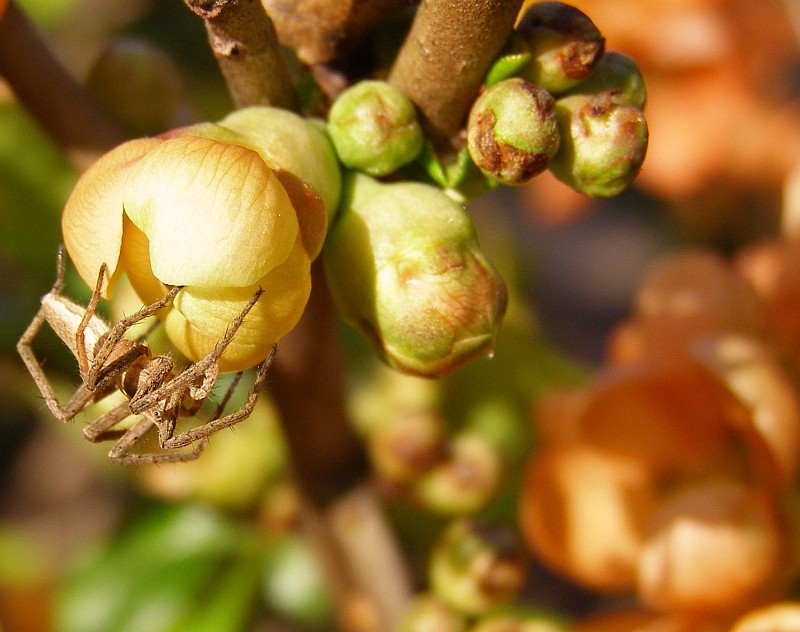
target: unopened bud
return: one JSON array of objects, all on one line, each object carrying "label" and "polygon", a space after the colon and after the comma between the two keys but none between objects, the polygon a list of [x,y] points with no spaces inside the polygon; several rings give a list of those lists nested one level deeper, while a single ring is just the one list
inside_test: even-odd
[{"label": "unopened bud", "polygon": [[620,102],[611,90],[595,95],[576,95],[559,99],[556,104],[556,110],[561,138],[559,150],[551,160],[549,168],[556,177],[580,193],[597,197],[611,197],[618,194],[630,184],[638,173],[646,153],[648,142],[648,128],[642,109]]},{"label": "unopened bud", "polygon": [[546,615],[527,616],[523,615],[516,616],[512,615],[502,614],[498,615],[490,615],[480,620],[475,626],[471,628],[469,632],[565,632],[567,628],[566,624]]},{"label": "unopened bud", "polygon": [[559,147],[559,135],[555,109],[555,101],[547,91],[520,78],[511,78],[500,82],[489,88],[476,100],[470,112],[467,129],[469,151],[473,160],[484,173],[507,185],[522,185],[546,169],[549,161]]},{"label": "unopened bud", "polygon": [[643,77],[636,62],[630,57],[621,53],[609,51],[605,53],[589,76],[568,92],[571,94],[580,94],[589,95],[614,90],[616,101],[643,109],[646,103],[647,92]]},{"label": "unopened bud", "polygon": [[449,526],[432,550],[429,565],[429,581],[435,594],[453,608],[461,612],[472,615],[482,614],[491,609],[511,603],[524,583],[526,565],[518,540],[512,532],[504,526],[483,524],[473,520],[458,520]]},{"label": "unopened bud", "polygon": [[359,82],[341,93],[331,106],[328,119],[329,133],[340,160],[347,167],[359,170],[374,176],[384,176],[412,161],[422,149],[424,140],[414,106],[402,92],[384,81],[371,80]]},{"label": "unopened bud", "polygon": [[466,515],[474,513],[486,504],[498,489],[502,476],[502,468],[500,456],[496,448],[485,438],[475,433],[463,432],[452,439],[442,460],[415,481],[414,489],[418,499],[424,506],[437,513],[453,515]]},{"label": "unopened bud", "polygon": [[516,31],[525,38],[531,50],[531,62],[523,71],[523,77],[553,93],[564,92],[588,76],[604,52],[605,39],[589,17],[577,8],[558,2],[539,2],[530,6],[516,27]]},{"label": "unopened bud", "polygon": [[506,286],[480,250],[474,225],[462,208],[434,186],[409,182],[382,184],[362,174],[351,174],[338,221],[329,233],[324,252],[326,273],[330,289],[344,318],[370,341],[387,364],[407,373],[424,376],[437,376],[461,366],[477,356],[491,353],[506,304]]},{"label": "unopened bud", "polygon": [[369,448],[376,471],[395,483],[408,481],[428,470],[442,457],[445,443],[445,428],[440,416],[428,411],[418,411],[405,414],[381,427],[370,437]]},{"label": "unopened bud", "polygon": [[442,600],[431,594],[419,595],[412,599],[401,620],[399,632],[466,632],[467,628],[466,618],[451,608]]},{"label": "unopened bud", "polygon": [[121,125],[134,136],[154,135],[174,126],[182,103],[179,73],[175,65],[166,53],[142,41],[125,39],[111,43],[96,61],[87,78],[87,86],[101,105],[107,109]]}]

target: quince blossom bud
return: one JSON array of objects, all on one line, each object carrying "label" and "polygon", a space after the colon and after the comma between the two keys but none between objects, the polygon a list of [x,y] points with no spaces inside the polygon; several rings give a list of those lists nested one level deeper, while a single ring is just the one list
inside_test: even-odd
[{"label": "quince blossom bud", "polygon": [[302,314],[310,292],[310,243],[317,249],[326,224],[324,208],[319,202],[314,221],[299,218],[310,214],[304,209],[298,213],[289,194],[259,151],[251,147],[243,134],[215,124],[200,124],[159,137],[128,142],[106,154],[82,175],[65,207],[62,224],[67,249],[84,281],[93,286],[103,262],[109,267],[105,294],[109,296],[119,275],[124,272],[142,301],[148,304],[163,297],[169,286],[184,286],[172,304],[159,314],[173,343],[193,361],[205,355],[222,336],[259,287],[265,290],[220,360],[221,371],[243,370],[261,361],[284,334],[293,328]]},{"label": "quince blossom bud", "polygon": [[546,169],[551,157],[556,153],[559,145],[559,134],[555,110],[555,101],[547,91],[520,78],[513,78],[502,81],[487,89],[475,102],[470,112],[467,127],[468,149],[471,157],[484,174],[506,185],[522,185]]},{"label": "quince blossom bud", "polygon": [[141,136],[159,133],[175,125],[182,105],[180,78],[177,68],[167,54],[145,42],[131,39],[123,39],[112,43],[103,52],[91,69],[87,78],[87,86],[99,102],[113,115],[116,120],[135,136]]},{"label": "quince blossom bud", "polygon": [[491,353],[506,303],[506,290],[502,280],[485,258],[479,247],[474,225],[461,207],[436,187],[410,182],[382,184],[363,174],[352,174],[344,195],[339,219],[329,234],[324,254],[328,284],[344,318],[370,341],[387,364],[406,373],[424,376],[437,376],[461,366],[478,355]]},{"label": "quince blossom bud", "polygon": [[442,600],[431,594],[423,594],[412,599],[401,620],[399,632],[424,632],[434,630],[438,632],[467,632],[467,619],[451,608]]},{"label": "quince blossom bud", "polygon": [[646,106],[647,92],[643,77],[636,62],[629,56],[616,52],[609,51],[605,53],[589,76],[568,92],[568,94],[581,94],[588,95],[615,90],[615,99],[619,102],[642,109]]},{"label": "quince blossom bud", "polygon": [[557,178],[579,192],[594,197],[612,197],[623,191],[635,178],[644,160],[648,143],[648,127],[642,111],[619,100],[613,90],[595,95],[573,95],[557,100],[556,106],[561,142],[558,152],[551,159],[549,168]]},{"label": "quince blossom bud", "polygon": [[526,566],[521,547],[513,533],[503,526],[483,524],[473,520],[463,519],[451,524],[433,547],[429,563],[429,578],[432,589],[437,596],[453,608],[461,612],[472,615],[482,614],[493,608],[508,605],[515,597],[524,583]]},{"label": "quince blossom bud", "polygon": [[424,138],[413,104],[400,90],[383,81],[371,80],[359,82],[341,93],[332,104],[328,118],[329,132],[339,158],[345,166],[376,176],[386,175],[413,160],[423,148]]},{"label": "quince blossom bud", "polygon": [[531,63],[521,72],[524,78],[554,93],[564,92],[589,75],[604,52],[605,39],[589,17],[577,8],[558,2],[540,2],[530,6],[517,25],[516,30],[529,44],[531,51]]}]

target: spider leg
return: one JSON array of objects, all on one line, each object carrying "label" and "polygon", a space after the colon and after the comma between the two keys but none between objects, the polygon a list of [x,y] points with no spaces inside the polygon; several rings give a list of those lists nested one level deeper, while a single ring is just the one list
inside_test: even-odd
[{"label": "spider leg", "polygon": [[208,439],[204,438],[190,451],[141,454],[131,454],[130,451],[153,426],[156,422],[147,413],[142,419],[125,433],[109,451],[109,458],[123,465],[130,466],[153,463],[163,463],[187,461],[196,459],[208,443]]},{"label": "spider leg", "polygon": [[[207,440],[210,435],[217,431],[235,424],[249,417],[253,410],[277,351],[277,346],[274,346],[266,359],[259,364],[253,386],[245,404],[239,409],[223,417],[219,417],[232,391],[230,387],[222,404],[217,410],[216,415],[204,424],[191,429],[172,438],[162,446],[168,449],[177,449],[198,440]],[[233,387],[238,384],[238,379],[234,379]]]},{"label": "spider leg", "polygon": [[[50,412],[60,421],[67,422],[71,420],[93,401],[94,394],[82,385],[75,393],[65,406],[61,405],[41,365],[33,352],[32,343],[44,323],[47,315],[46,308],[42,306],[17,343],[17,350],[45,401]],[[63,268],[60,268],[58,277],[52,291],[58,292],[63,284]]]},{"label": "spider leg", "polygon": [[[99,381],[106,361],[126,332],[131,326],[156,313],[168,305],[175,297],[183,286],[174,286],[162,299],[141,308],[134,314],[119,321],[111,328],[94,356],[92,365],[86,373],[85,381],[90,388],[94,388]],[[97,288],[101,288],[101,280],[99,280]],[[99,298],[99,293],[97,289],[95,291]]]},{"label": "spider leg", "polygon": [[115,425],[126,418],[131,415],[127,400],[122,402],[96,419],[84,428],[83,432],[87,440],[94,443],[116,438],[120,432],[110,431]]},{"label": "spider leg", "polygon": [[[96,285],[88,305],[81,321],[76,330],[75,334],[77,357],[80,375],[85,378],[89,373],[89,362],[86,351],[85,336],[85,332],[89,323],[96,311],[102,289],[103,279],[108,267],[103,263],[100,268]],[[90,384],[90,388],[94,389],[94,384]]]},{"label": "spider leg", "polygon": [[[218,360],[231,341],[247,315],[263,292],[260,287],[244,308],[227,329],[223,336],[209,353],[197,362],[185,368],[182,372],[153,391],[131,399],[131,410],[136,414],[153,407],[157,402],[178,391],[185,393],[194,388],[194,384],[199,376],[204,376],[203,386],[199,387],[199,391],[194,391],[199,396],[195,399],[202,399],[207,395],[213,385],[205,379],[211,366],[216,364]],[[270,356],[274,355],[274,351]]]}]

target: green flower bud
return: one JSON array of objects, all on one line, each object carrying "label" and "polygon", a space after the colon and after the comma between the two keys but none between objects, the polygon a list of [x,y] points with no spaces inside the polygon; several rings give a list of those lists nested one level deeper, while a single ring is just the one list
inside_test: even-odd
[{"label": "green flower bud", "polygon": [[635,61],[626,55],[615,52],[606,52],[600,60],[591,75],[570,90],[567,94],[582,94],[586,95],[595,94],[612,90],[616,92],[616,97],[619,102],[643,109],[646,103],[647,92],[643,77]]},{"label": "green flower bud", "polygon": [[502,615],[491,615],[483,619],[470,629],[470,632],[565,632],[567,628],[565,624],[554,620],[545,616],[535,616],[537,617]]},{"label": "green flower bud", "polygon": [[430,594],[419,595],[412,599],[400,622],[399,632],[467,632],[467,623],[465,617],[452,609],[440,599]]},{"label": "green flower bud", "polygon": [[408,412],[381,427],[369,440],[369,449],[376,472],[393,482],[406,482],[428,470],[443,457],[445,441],[445,429],[442,420],[432,412],[426,411]]},{"label": "green flower bud", "polygon": [[99,103],[105,107],[121,125],[134,136],[141,136],[157,134],[175,125],[182,105],[180,78],[177,68],[167,54],[142,41],[123,39],[111,43],[103,52],[91,69],[87,78],[87,86]]},{"label": "green flower bud", "polygon": [[620,102],[613,91],[592,95],[574,95],[557,100],[556,109],[561,137],[560,149],[551,160],[549,168],[557,178],[579,192],[590,196],[610,197],[618,194],[630,184],[638,173],[646,153],[648,142],[648,127],[643,113],[640,109]]},{"label": "green flower bud", "polygon": [[372,80],[359,82],[341,93],[332,104],[328,117],[329,133],[340,160],[346,166],[376,176],[386,175],[413,160],[421,151],[424,140],[414,106],[402,92],[385,82]]},{"label": "green flower bud", "polygon": [[511,604],[524,583],[526,565],[519,542],[510,530],[502,526],[488,525],[465,519],[452,523],[434,546],[429,562],[429,582],[434,593],[452,608],[469,615],[480,615],[491,609]]},{"label": "green flower bud", "polygon": [[555,109],[555,101],[547,91],[520,78],[512,78],[500,82],[489,88],[476,100],[470,112],[467,128],[469,153],[475,163],[487,175],[507,185],[522,185],[545,170],[551,157],[555,154],[559,145],[559,135]]},{"label": "green flower bud", "polygon": [[532,58],[530,63],[522,72],[523,77],[551,92],[558,93],[566,91],[588,76],[604,52],[605,39],[589,17],[577,8],[558,2],[539,2],[530,6],[516,27],[516,32],[523,36],[530,46]]},{"label": "green flower bud", "polygon": [[328,285],[345,320],[367,337],[387,364],[403,372],[424,376],[437,376],[463,365],[478,355],[491,353],[506,303],[506,286],[480,250],[474,225],[462,208],[439,189],[425,184],[407,182],[382,184],[363,174],[352,174],[347,183],[338,221],[329,233],[324,254]]},{"label": "green flower bud", "polygon": [[502,467],[499,452],[487,439],[475,433],[463,432],[452,439],[448,446],[444,458],[414,482],[414,490],[417,500],[424,506],[437,513],[453,515],[466,515],[471,514],[483,507],[492,497],[499,487],[502,477]]}]

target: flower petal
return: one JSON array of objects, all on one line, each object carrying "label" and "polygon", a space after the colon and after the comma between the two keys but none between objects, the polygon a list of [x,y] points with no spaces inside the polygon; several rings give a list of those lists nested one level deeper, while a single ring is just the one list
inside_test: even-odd
[{"label": "flower petal", "polygon": [[190,286],[183,289],[174,300],[174,308],[165,317],[165,325],[168,336],[183,354],[195,361],[209,353],[260,286],[265,291],[250,312],[220,361],[221,371],[234,371],[249,368],[264,359],[271,348],[298,323],[308,299],[311,287],[309,258],[299,237],[287,260],[252,285],[243,287],[208,288]]},{"label": "flower petal", "polygon": [[178,137],[166,141],[139,162],[129,176],[124,195],[124,210],[133,222],[149,238],[152,269],[156,277],[165,284],[204,287],[242,287],[252,285],[289,255],[298,233],[298,225],[294,209],[285,190],[257,152],[242,146],[197,137]]},{"label": "flower petal", "polygon": [[101,266],[104,262],[108,268],[107,284],[104,289],[104,296],[110,296],[118,276],[117,269],[123,233],[123,189],[128,173],[135,163],[151,150],[159,146],[164,141],[149,138],[129,141],[108,152],[86,170],[78,181],[65,205],[62,218],[62,229],[66,248],[80,275],[90,287],[94,287]]}]

